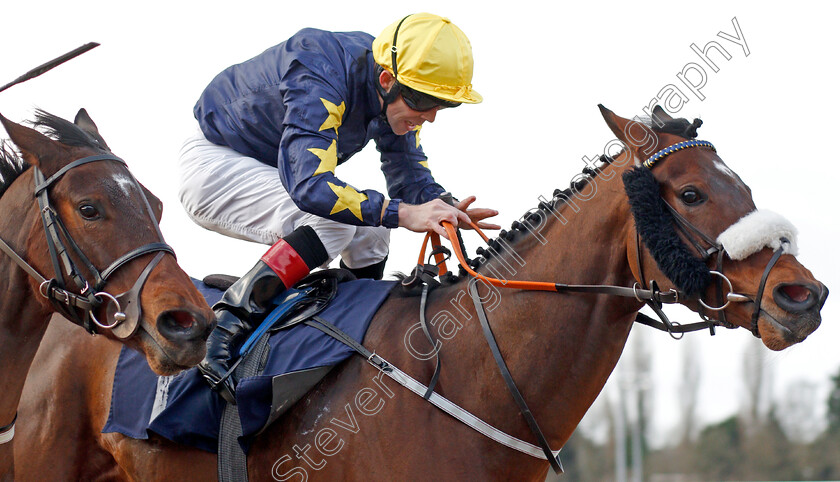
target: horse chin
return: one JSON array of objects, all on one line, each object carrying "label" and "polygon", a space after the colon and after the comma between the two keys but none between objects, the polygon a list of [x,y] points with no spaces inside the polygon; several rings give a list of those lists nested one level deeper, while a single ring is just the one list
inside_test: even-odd
[{"label": "horse chin", "polygon": [[794,316],[768,307],[767,311],[762,309],[758,324],[758,330],[762,341],[767,348],[776,351],[780,351],[805,340],[820,325],[821,319],[819,313]]},{"label": "horse chin", "polygon": [[156,336],[152,335],[141,326],[138,331],[138,348],[145,356],[150,368],[158,375],[163,376],[173,375],[196,365],[203,360],[206,352],[206,345],[203,339],[193,343],[188,348],[181,345],[173,348],[166,342],[160,343]]}]

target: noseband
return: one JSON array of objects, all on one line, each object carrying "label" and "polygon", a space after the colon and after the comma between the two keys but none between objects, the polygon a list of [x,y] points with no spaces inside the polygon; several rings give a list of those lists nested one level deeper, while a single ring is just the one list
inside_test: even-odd
[{"label": "noseband", "polygon": [[[712,306],[703,300],[701,293],[696,296],[700,307],[700,315],[707,323],[713,335],[715,326],[722,326],[728,328],[737,328],[737,326],[727,321],[725,311],[730,303],[753,302],[755,307],[751,317],[751,331],[755,337],[759,338],[758,321],[764,289],[771,270],[791,242],[783,237],[765,269],[759,283],[758,289],[754,298],[734,292],[732,284],[723,272],[723,262],[726,251],[722,244],[709,236],[682,216],[666,201],[660,198],[673,220],[676,227],[690,243],[698,254],[705,267],[711,258],[715,257],[715,270],[707,270],[715,279],[718,306]],[[646,160],[642,165],[651,171],[655,164],[674,152],[691,147],[701,147],[716,150],[709,141],[687,140],[673,145],[659,151]],[[645,286],[645,279],[642,267],[641,238],[637,230],[636,243],[636,251],[639,277],[641,285]],[[718,313],[720,318],[716,319],[709,312]],[[728,290],[724,295],[724,284]],[[661,317],[660,311],[653,307]]]},{"label": "noseband", "polygon": [[[174,255],[174,250],[165,243],[146,196],[142,196],[146,212],[150,218],[160,241],[143,245],[128,252],[116,259],[104,270],[100,272],[85,254],[72,237],[57,212],[50,203],[48,188],[59,181],[69,170],[92,162],[105,161],[115,161],[127,167],[125,161],[110,153],[86,157],[69,163],[47,179],[37,166],[32,166],[35,184],[34,193],[38,201],[50,257],[54,268],[55,278],[47,279],[22,258],[4,241],[0,238],[0,248],[31,276],[40,282],[39,289],[40,294],[51,301],[57,311],[92,334],[98,333],[98,329],[110,329],[115,336],[121,339],[129,338],[137,331],[141,317],[139,295],[150,273],[166,253]],[[121,267],[136,258],[152,252],[158,253],[145,268],[130,290],[115,296],[102,290],[112,274]],[[114,311],[109,320],[99,320],[93,312],[103,304],[114,306]],[[68,251],[72,251],[93,279],[87,280],[71,258]],[[72,280],[79,292],[75,293],[66,288],[64,279]],[[129,179],[142,194],[142,188],[129,171]]]}]

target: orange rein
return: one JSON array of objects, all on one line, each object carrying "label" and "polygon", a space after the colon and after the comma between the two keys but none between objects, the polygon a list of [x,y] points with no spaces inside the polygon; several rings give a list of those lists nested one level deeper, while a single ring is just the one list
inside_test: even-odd
[{"label": "orange rein", "polygon": [[[482,280],[494,286],[506,288],[557,292],[557,284],[549,282],[524,281],[508,280],[504,281],[499,279],[485,276],[476,272],[469,266],[458,242],[452,240],[457,240],[457,228],[451,223],[443,220],[442,225],[447,233],[457,258],[461,267],[463,267],[467,273],[474,277]],[[441,246],[440,237],[436,232],[428,232],[425,237],[419,257],[418,264],[423,265],[425,261],[425,257],[426,247],[430,239],[433,246]],[[444,258],[442,253],[435,253],[435,259],[441,275],[447,272]],[[470,226],[480,235],[485,242],[489,242],[489,239],[478,226],[471,222]]]}]

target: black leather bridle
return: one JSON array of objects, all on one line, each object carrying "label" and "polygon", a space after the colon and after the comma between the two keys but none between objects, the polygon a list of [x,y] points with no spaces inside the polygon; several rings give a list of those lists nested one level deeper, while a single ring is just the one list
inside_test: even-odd
[{"label": "black leather bridle", "polygon": [[[128,252],[116,259],[103,271],[98,270],[71,236],[49,199],[49,188],[60,180],[69,170],[92,162],[105,161],[115,161],[127,167],[125,161],[109,152],[82,158],[69,163],[47,179],[37,166],[32,166],[35,186],[33,190],[39,206],[49,252],[56,276],[50,280],[44,277],[12,249],[4,240],[0,239],[0,248],[26,272],[40,282],[39,293],[51,301],[57,311],[92,334],[98,333],[100,329],[109,329],[119,339],[129,338],[136,332],[141,318],[140,293],[149,275],[166,253],[174,255],[174,251],[164,240],[147,198],[142,196],[146,213],[150,216],[159,241],[143,245]],[[157,253],[140,275],[131,289],[115,296],[103,290],[110,276],[122,266],[135,259],[149,253]],[[115,309],[109,320],[99,320],[93,312],[104,303],[114,304]],[[87,280],[71,258],[70,250],[76,257],[93,279]],[[137,180],[129,171],[127,176],[138,190],[143,191]],[[65,278],[72,281],[79,293],[69,290],[64,283]]]},{"label": "black leather bridle", "polygon": [[[642,315],[637,321],[667,331],[673,335],[705,328],[709,328],[713,335],[715,326],[733,329],[738,327],[727,320],[725,310],[730,303],[753,302],[754,308],[751,318],[750,332],[759,339],[758,320],[761,310],[761,303],[766,282],[772,269],[783,254],[790,241],[782,237],[780,245],[775,251],[764,271],[754,298],[734,292],[732,284],[723,272],[723,263],[726,252],[723,245],[692,224],[680,214],[663,198],[662,202],[670,214],[676,227],[697,252],[701,260],[706,264],[714,257],[715,269],[708,271],[715,279],[718,306],[711,306],[704,301],[701,294],[697,297],[703,322],[684,325],[670,322],[656,303],[645,302],[654,310],[661,320],[661,324]],[[643,163],[644,167],[650,169],[671,154],[687,148],[705,148],[717,151],[710,142],[690,139],[667,147],[654,154]],[[642,264],[641,240],[637,230],[636,243],[636,253],[641,286],[645,287],[645,279]],[[728,290],[724,293],[724,284]],[[717,317],[709,313],[718,313]]]}]

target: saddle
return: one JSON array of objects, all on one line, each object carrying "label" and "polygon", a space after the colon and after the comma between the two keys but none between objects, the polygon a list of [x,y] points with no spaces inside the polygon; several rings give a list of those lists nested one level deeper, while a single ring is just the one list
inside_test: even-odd
[{"label": "saddle", "polygon": [[[361,344],[373,317],[385,299],[394,292],[396,282],[365,279],[343,282],[354,278],[351,273],[339,270],[327,270],[314,273],[293,287],[307,292],[306,296],[295,297],[283,316],[266,324],[262,335],[258,337],[240,365],[253,367],[253,375],[241,376],[237,373],[237,406],[240,414],[241,428],[239,437],[233,437],[233,443],[247,450],[254,436],[279,418],[334,368],[358,352],[356,345]],[[173,441],[214,453],[219,451],[219,424],[225,407],[222,398],[209,389],[201,374],[194,368],[169,377],[159,377],[151,371],[141,353],[125,348],[121,352],[114,378],[110,414],[102,433],[118,432],[133,438],[146,439],[151,432]],[[209,299],[222,296],[225,285],[207,283],[194,279],[195,286]],[[322,327],[331,325],[347,334],[349,338],[340,340],[323,332]],[[227,276],[228,284],[236,279]]]}]

